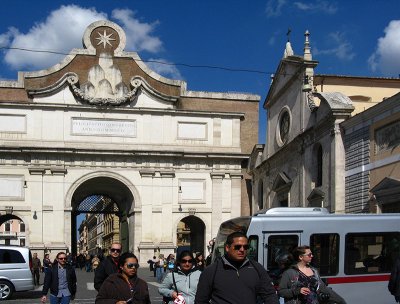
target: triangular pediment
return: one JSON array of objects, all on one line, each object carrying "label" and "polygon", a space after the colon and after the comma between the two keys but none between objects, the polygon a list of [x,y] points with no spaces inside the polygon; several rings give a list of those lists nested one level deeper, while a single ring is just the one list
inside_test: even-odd
[{"label": "triangular pediment", "polygon": [[282,172],[280,172],[276,177],[273,184],[272,189],[273,191],[278,192],[285,190],[291,187],[292,183],[291,179],[284,173]]},{"label": "triangular pediment", "polygon": [[374,194],[376,194],[375,195],[380,193],[381,192],[391,190],[395,188],[400,188],[400,180],[393,178],[389,177],[385,177],[374,187],[369,191]]},{"label": "triangular pediment", "polygon": [[308,195],[307,200],[311,202],[314,201],[318,200],[323,200],[325,196],[325,194],[322,190],[315,188],[311,191],[311,192],[309,196]]}]

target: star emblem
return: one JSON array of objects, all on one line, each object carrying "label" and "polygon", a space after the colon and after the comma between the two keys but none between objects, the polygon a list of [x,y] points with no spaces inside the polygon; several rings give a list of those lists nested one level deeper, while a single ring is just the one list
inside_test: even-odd
[{"label": "star emblem", "polygon": [[100,36],[94,39],[99,40],[98,44],[97,45],[103,44],[103,48],[105,48],[107,44],[111,46],[112,46],[111,42],[109,41],[113,41],[117,39],[112,38],[110,37],[114,34],[113,33],[107,34],[105,29],[103,34],[102,35],[99,31],[98,34]]}]

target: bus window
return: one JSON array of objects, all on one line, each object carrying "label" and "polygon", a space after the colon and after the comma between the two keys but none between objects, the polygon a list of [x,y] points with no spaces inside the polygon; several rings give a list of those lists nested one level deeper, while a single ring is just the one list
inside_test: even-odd
[{"label": "bus window", "polygon": [[333,233],[331,234],[312,234],[310,237],[310,247],[313,254],[312,264],[319,270],[321,276],[332,276],[338,273],[339,266],[339,262],[338,258],[339,256],[339,235]]},{"label": "bus window", "polygon": [[345,246],[345,268],[344,270],[346,274],[385,273],[390,272],[396,258],[400,252],[400,233],[396,232],[389,232],[387,233],[350,233],[346,235]]},{"label": "bus window", "polygon": [[277,262],[279,256],[292,252],[294,248],[298,246],[299,239],[299,235],[283,235],[270,235],[268,238],[268,253],[267,268],[269,272],[279,271],[279,265]]},{"label": "bus window", "polygon": [[258,259],[258,236],[254,235],[251,235],[248,240],[249,244],[249,247],[247,256],[249,259],[257,261]]}]

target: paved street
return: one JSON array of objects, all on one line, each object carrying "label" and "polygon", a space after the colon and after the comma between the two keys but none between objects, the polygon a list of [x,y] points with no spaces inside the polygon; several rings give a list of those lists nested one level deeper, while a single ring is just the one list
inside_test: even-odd
[{"label": "paved street", "polygon": [[[78,283],[78,287],[76,297],[76,299],[70,303],[79,304],[93,304],[97,293],[94,289],[93,284],[93,279],[94,273],[92,272],[88,273],[82,270],[77,269],[76,271]],[[40,301],[42,286],[33,291],[19,293],[15,293],[11,299],[6,301],[1,301],[1,303],[9,303],[18,304],[27,303],[31,304],[36,303],[40,303]],[[148,267],[144,268],[139,268],[139,277],[143,279],[148,282],[149,286],[150,294],[152,303],[161,303],[162,297],[158,293],[158,284],[153,276],[153,273],[149,271]],[[43,282],[44,274],[41,274],[40,282]]]}]

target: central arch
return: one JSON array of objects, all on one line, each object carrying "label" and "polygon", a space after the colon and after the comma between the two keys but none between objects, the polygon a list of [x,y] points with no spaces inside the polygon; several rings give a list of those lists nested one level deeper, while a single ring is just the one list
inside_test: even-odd
[{"label": "central arch", "polygon": [[76,254],[77,248],[77,239],[76,235],[77,227],[77,216],[82,213],[103,214],[101,221],[105,219],[107,215],[114,214],[118,216],[120,228],[119,231],[119,241],[122,243],[123,251],[133,250],[134,246],[134,215],[133,211],[135,206],[135,196],[136,190],[128,180],[114,173],[108,172],[98,172],[83,177],[74,184],[71,188],[67,197],[71,207],[71,251]]}]

